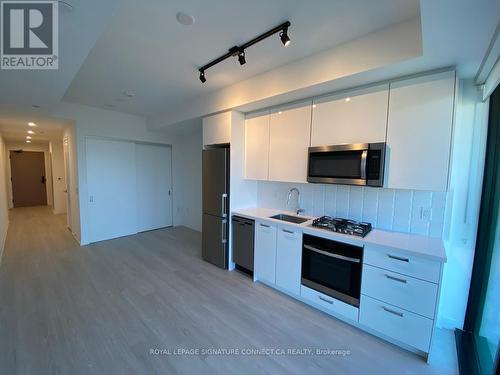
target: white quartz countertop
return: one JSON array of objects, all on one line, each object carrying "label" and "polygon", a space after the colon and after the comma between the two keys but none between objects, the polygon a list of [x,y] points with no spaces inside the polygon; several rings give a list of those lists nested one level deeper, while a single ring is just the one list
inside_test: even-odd
[{"label": "white quartz countertop", "polygon": [[369,245],[375,248],[379,247],[385,249],[389,248],[409,253],[441,262],[446,262],[447,258],[444,246],[442,239],[412,234],[373,229],[364,238],[333,232],[323,229],[312,227],[312,223],[313,217],[301,216],[308,219],[305,223],[297,224],[270,218],[270,217],[280,213],[296,216],[291,212],[277,210],[264,208],[247,208],[233,211],[231,215],[235,215],[264,222],[269,222],[288,227],[298,228],[304,233],[339,241],[349,243],[356,245]]}]

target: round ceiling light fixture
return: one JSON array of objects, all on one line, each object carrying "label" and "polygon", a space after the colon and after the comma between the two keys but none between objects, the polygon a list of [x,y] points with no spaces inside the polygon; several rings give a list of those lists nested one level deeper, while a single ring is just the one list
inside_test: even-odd
[{"label": "round ceiling light fixture", "polygon": [[186,26],[191,26],[195,23],[195,19],[194,16],[191,15],[183,12],[179,12],[176,14],[176,18],[179,23]]},{"label": "round ceiling light fixture", "polygon": [[32,122],[28,122],[28,126],[32,127],[36,127],[38,125],[36,123]]}]

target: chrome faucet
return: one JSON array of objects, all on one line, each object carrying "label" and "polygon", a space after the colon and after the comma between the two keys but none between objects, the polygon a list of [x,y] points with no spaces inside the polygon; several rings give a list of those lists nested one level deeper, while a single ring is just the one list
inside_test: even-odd
[{"label": "chrome faucet", "polygon": [[300,215],[300,213],[304,212],[304,209],[301,209],[300,206],[300,191],[296,188],[295,187],[290,189],[288,194],[287,201],[287,206],[289,206],[292,198],[293,193],[296,192],[296,197],[297,195],[296,202],[296,210],[295,208],[296,215]]}]

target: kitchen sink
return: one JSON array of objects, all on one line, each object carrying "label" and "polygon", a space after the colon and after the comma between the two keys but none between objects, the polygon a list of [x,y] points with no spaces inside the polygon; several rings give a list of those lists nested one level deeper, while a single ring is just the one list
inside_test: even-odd
[{"label": "kitchen sink", "polygon": [[300,217],[290,215],[282,214],[278,214],[273,216],[272,216],[269,218],[280,220],[289,222],[299,224],[306,222],[308,219]]}]

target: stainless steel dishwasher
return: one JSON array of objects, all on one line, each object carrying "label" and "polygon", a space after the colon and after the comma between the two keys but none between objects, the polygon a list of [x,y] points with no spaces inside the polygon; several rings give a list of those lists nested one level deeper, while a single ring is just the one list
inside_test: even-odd
[{"label": "stainless steel dishwasher", "polygon": [[232,216],[232,245],[233,261],[235,262],[237,269],[252,274],[254,267],[254,220],[249,219],[237,216]]}]

